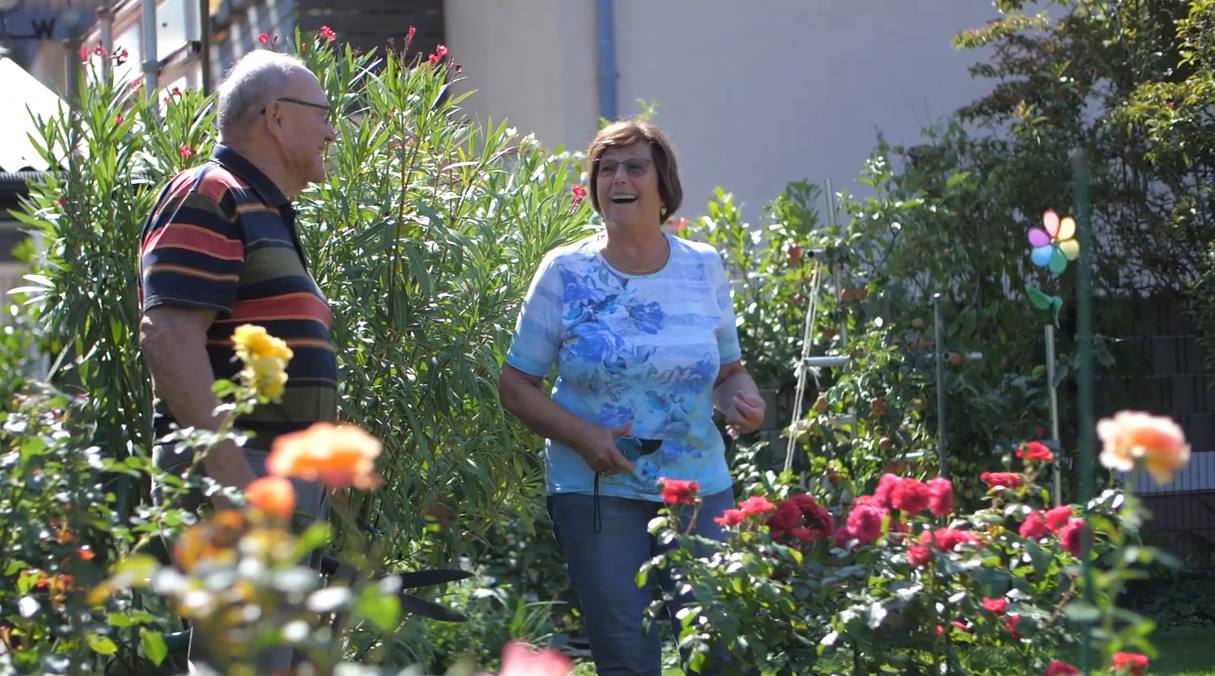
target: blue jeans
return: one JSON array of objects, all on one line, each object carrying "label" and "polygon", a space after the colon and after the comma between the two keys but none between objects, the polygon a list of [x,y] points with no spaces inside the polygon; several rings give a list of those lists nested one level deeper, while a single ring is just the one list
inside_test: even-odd
[{"label": "blue jeans", "polygon": [[[643,627],[644,614],[655,594],[655,577],[664,590],[670,590],[670,578],[662,571],[655,570],[645,588],[636,587],[635,576],[642,564],[671,546],[660,546],[647,530],[647,523],[656,516],[661,503],[599,495],[602,528],[597,534],[593,526],[594,496],[570,493],[548,495],[547,504],[558,542],[565,556],[572,583],[580,603],[595,665],[601,676],[630,675],[660,676],[661,672],[661,644],[656,625],[645,631]],[[722,528],[712,520],[734,504],[731,489],[704,498],[692,533],[720,541],[724,539]],[[675,615],[679,608],[668,605],[667,609],[675,636],[680,632]],[[680,514],[685,520],[691,516],[691,507],[685,507]],[[722,661],[722,651],[715,650],[716,661]],[[711,665],[704,673],[715,673]]]}]

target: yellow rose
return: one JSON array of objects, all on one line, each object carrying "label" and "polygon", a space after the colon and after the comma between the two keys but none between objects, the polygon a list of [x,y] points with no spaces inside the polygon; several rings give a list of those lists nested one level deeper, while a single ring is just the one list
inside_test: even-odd
[{"label": "yellow rose", "polygon": [[246,363],[255,358],[271,358],[285,361],[292,359],[293,353],[283,340],[269,335],[264,327],[248,324],[244,324],[235,329],[232,338],[237,356]]},{"label": "yellow rose", "polygon": [[246,361],[246,368],[240,373],[247,386],[252,387],[258,395],[274,399],[279,398],[282,394],[288,377],[285,371],[286,362],[280,359],[270,358],[253,358]]}]

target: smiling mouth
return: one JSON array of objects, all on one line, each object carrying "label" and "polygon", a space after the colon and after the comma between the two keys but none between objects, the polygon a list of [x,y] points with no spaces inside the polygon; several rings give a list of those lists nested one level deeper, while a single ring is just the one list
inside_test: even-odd
[{"label": "smiling mouth", "polygon": [[614,195],[609,199],[614,204],[629,204],[637,201],[637,196],[633,195]]}]

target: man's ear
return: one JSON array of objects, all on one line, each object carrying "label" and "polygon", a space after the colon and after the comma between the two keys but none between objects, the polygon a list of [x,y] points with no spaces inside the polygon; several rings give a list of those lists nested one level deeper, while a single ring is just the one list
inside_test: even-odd
[{"label": "man's ear", "polygon": [[282,123],[282,119],[279,114],[281,104],[277,102],[272,102],[267,105],[265,114],[263,116],[267,132],[277,140],[281,142],[285,140],[285,131]]}]

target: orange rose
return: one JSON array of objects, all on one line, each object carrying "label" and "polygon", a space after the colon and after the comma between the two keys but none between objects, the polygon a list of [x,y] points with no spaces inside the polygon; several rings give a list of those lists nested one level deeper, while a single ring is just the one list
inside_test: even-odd
[{"label": "orange rose", "polygon": [[288,479],[277,476],[266,476],[252,482],[246,487],[245,492],[249,505],[272,517],[286,521],[292,516],[295,506],[295,499],[294,490],[291,483]]},{"label": "orange rose", "polygon": [[1105,467],[1125,472],[1132,470],[1138,465],[1144,467],[1153,477],[1157,484],[1165,484],[1171,480],[1173,473],[1185,467],[1190,457],[1190,447],[1186,442],[1182,429],[1170,419],[1136,411],[1121,411],[1112,418],[1102,419],[1097,426],[1097,432],[1103,443],[1100,461]]},{"label": "orange rose", "polygon": [[209,520],[198,523],[185,530],[175,541],[173,555],[174,560],[183,571],[190,572],[196,565],[205,561],[228,565],[235,563],[237,557],[235,548],[247,528],[247,524],[241,513],[235,510],[225,510],[213,514]]},{"label": "orange rose", "polygon": [[379,479],[374,470],[374,461],[381,451],[381,442],[356,426],[316,423],[306,430],[282,436],[275,440],[267,464],[268,471],[274,475],[297,478],[311,481],[318,480],[330,488],[353,487],[370,490],[378,485]]}]

